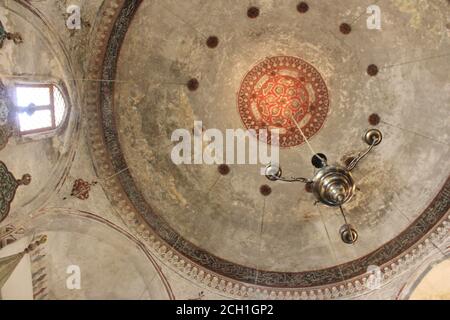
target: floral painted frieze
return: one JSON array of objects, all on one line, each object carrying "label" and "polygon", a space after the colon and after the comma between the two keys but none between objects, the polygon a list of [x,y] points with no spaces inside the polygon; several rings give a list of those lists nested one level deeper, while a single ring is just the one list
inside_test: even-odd
[{"label": "floral painted frieze", "polygon": [[92,182],[88,182],[82,179],[77,179],[76,181],[75,179],[72,189],[71,196],[77,198],[81,200],[86,200],[89,198],[89,194],[91,190],[91,187],[96,185],[97,183],[96,181]]},{"label": "floral painted frieze", "polygon": [[6,31],[6,30],[0,20],[0,49],[2,48],[5,41],[6,40],[12,40],[15,44],[19,44],[23,42],[23,39],[20,33],[13,33]]}]

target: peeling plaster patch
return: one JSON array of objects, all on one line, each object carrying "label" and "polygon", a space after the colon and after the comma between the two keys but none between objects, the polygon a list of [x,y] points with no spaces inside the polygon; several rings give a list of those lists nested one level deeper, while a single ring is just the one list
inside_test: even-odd
[{"label": "peeling plaster patch", "polygon": [[[383,218],[396,210],[389,205],[393,201],[396,191],[392,189],[388,186],[397,185],[400,183],[393,170],[385,167],[381,168],[372,164],[370,168],[367,164],[364,169],[366,175],[358,179],[357,184],[358,190],[353,200],[349,202],[346,208],[349,213],[350,220],[356,227],[373,228],[383,222]],[[360,168],[355,170],[355,176],[359,175],[362,169]]]},{"label": "peeling plaster patch", "polygon": [[420,29],[423,22],[423,18],[420,12],[420,9],[427,9],[428,7],[427,1],[421,0],[393,0],[394,4],[397,6],[400,11],[409,14],[411,17],[409,21],[411,27],[415,28],[416,29]]},{"label": "peeling plaster patch", "polygon": [[393,4],[402,12],[410,15],[409,26],[417,30],[425,29],[427,33],[430,37],[436,35],[437,35],[441,32],[442,26],[440,19],[437,19],[436,16],[440,16],[442,20],[441,21],[446,19],[445,10],[441,10],[440,6],[443,4],[436,3],[432,1],[422,0],[393,0]]}]

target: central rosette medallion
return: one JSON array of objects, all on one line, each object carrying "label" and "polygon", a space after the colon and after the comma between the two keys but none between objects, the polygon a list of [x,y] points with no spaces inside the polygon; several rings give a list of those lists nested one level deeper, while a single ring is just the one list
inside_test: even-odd
[{"label": "central rosette medallion", "polygon": [[238,109],[242,120],[247,129],[253,129],[257,131],[264,129],[270,130],[280,129],[280,147],[290,147],[302,144],[304,140],[293,120],[299,123],[308,139],[320,130],[327,116],[329,108],[329,101],[327,87],[319,72],[312,66],[299,58],[282,56],[268,58],[251,69],[242,82],[238,97]]}]

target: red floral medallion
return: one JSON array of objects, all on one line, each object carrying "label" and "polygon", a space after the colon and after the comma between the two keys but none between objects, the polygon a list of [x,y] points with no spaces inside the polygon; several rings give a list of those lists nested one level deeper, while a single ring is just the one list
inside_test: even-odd
[{"label": "red floral medallion", "polygon": [[96,185],[97,183],[98,182],[94,182],[90,183],[82,179],[78,179],[74,181],[74,182],[71,194],[71,196],[75,197],[81,200],[86,200],[90,197],[89,196],[91,190],[91,187]]},{"label": "red floral medallion", "polygon": [[240,116],[247,129],[254,129],[258,134],[260,129],[274,130],[279,129],[280,147],[291,147],[303,144],[304,140],[293,119],[300,125],[307,138],[311,137],[321,129],[327,116],[329,108],[329,99],[327,87],[323,79],[317,70],[308,63],[297,57],[279,56],[265,59],[248,72],[242,83],[238,96],[238,108]]}]

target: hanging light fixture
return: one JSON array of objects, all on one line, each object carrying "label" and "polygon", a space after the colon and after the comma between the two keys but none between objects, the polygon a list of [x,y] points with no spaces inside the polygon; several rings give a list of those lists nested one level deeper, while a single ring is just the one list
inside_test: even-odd
[{"label": "hanging light fixture", "polygon": [[312,165],[318,169],[313,178],[311,179],[299,177],[289,178],[283,177],[280,165],[276,164],[270,164],[266,167],[265,172],[266,178],[272,181],[299,182],[307,184],[312,192],[316,199],[316,204],[320,203],[330,207],[339,207],[344,220],[344,224],[339,230],[342,241],[348,244],[352,244],[356,242],[358,238],[358,234],[356,230],[352,225],[348,223],[343,207],[343,205],[349,202],[354,196],[356,189],[356,185],[351,172],[357,165],[373,148],[381,143],[382,139],[382,133],[376,129],[367,130],[362,139],[369,145],[368,149],[361,153],[356,157],[346,166],[336,165],[329,165],[327,157],[323,154],[314,152],[312,147],[302,130],[294,118],[292,118],[312,153]]}]

